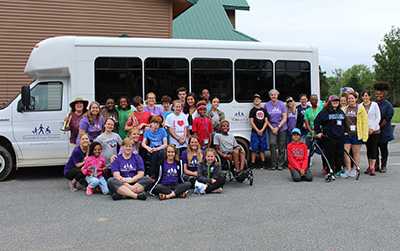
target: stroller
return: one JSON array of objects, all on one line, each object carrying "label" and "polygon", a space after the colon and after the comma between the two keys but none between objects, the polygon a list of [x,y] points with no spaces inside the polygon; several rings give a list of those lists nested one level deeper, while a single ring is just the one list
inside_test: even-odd
[{"label": "stroller", "polygon": [[[330,165],[328,160],[326,157],[325,152],[318,143],[322,139],[320,139],[313,137],[312,142],[312,146],[310,150],[308,165],[310,166],[311,159],[315,152],[316,153],[322,155],[322,156],[326,163],[328,168],[327,173],[324,177],[325,181],[329,182],[336,179],[334,175],[334,172]],[[355,177],[357,181],[358,180],[360,175],[360,168],[350,154],[344,149],[345,154],[347,154],[351,160],[354,165],[355,165],[357,169],[357,173]],[[327,137],[328,136],[324,135],[323,138]]]},{"label": "stroller", "polygon": [[233,161],[230,161],[225,159],[221,159],[219,155],[217,154],[216,158],[217,162],[221,163],[221,173],[223,176],[227,181],[231,181],[235,179],[239,182],[241,183],[248,179],[249,181],[250,186],[253,186],[254,176],[253,172],[248,166],[247,159],[245,162],[244,169],[240,171],[236,171]]}]

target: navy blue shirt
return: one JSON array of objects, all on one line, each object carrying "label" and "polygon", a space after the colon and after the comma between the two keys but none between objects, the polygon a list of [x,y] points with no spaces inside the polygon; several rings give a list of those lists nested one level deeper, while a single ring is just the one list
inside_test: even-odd
[{"label": "navy blue shirt", "polygon": [[341,109],[333,111],[333,113],[329,113],[329,111],[325,108],[319,113],[314,121],[314,127],[316,134],[317,134],[321,133],[321,129],[320,126],[322,126],[323,134],[329,136],[327,137],[336,138],[340,138],[344,136],[346,125],[346,116],[342,110]]}]

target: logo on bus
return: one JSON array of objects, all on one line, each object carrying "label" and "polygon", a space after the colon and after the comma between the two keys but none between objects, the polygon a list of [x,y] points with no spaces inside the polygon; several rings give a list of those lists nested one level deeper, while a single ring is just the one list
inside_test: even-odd
[{"label": "logo on bus", "polygon": [[23,139],[26,140],[44,140],[59,139],[61,135],[57,134],[53,134],[49,125],[47,125],[39,124],[39,125],[33,128],[30,135],[23,135]]},{"label": "logo on bus", "polygon": [[237,111],[231,118],[231,122],[234,124],[238,125],[242,124],[246,124],[249,123],[249,119],[248,118],[244,113],[245,112]]}]

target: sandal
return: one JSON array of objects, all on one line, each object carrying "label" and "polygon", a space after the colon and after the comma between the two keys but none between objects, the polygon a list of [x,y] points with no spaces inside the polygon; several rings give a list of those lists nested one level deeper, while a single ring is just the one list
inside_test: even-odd
[{"label": "sandal", "polygon": [[167,196],[165,194],[159,193],[159,200],[163,200],[167,199]]}]

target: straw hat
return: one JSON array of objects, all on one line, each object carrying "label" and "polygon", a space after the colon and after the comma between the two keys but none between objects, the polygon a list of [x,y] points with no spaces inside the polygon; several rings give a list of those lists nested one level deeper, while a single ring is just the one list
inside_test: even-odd
[{"label": "straw hat", "polygon": [[69,103],[71,104],[69,104],[72,110],[73,108],[77,102],[81,102],[83,103],[85,108],[88,106],[89,103],[90,102],[79,97],[76,98],[76,99]]}]

